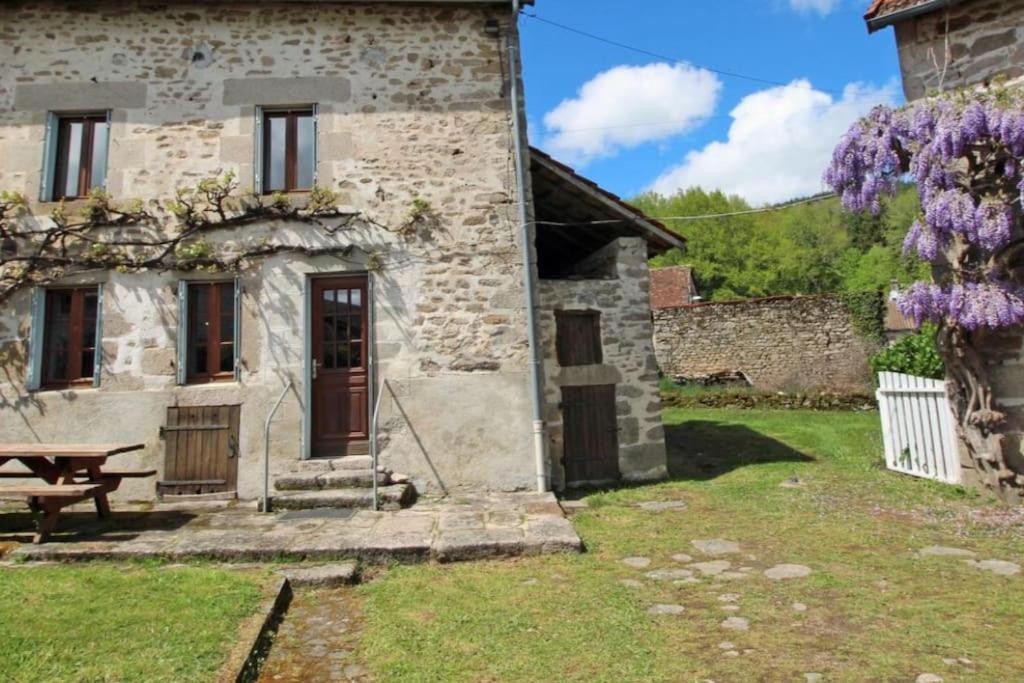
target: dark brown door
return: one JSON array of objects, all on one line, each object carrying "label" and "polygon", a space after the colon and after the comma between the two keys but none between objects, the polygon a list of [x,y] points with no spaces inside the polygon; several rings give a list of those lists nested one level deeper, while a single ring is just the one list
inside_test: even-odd
[{"label": "dark brown door", "polygon": [[366,279],[361,277],[314,280],[312,314],[313,407],[312,436],[312,457],[333,457],[365,451],[369,435],[367,314]]},{"label": "dark brown door", "polygon": [[598,386],[562,387],[562,398],[564,461],[567,485],[615,481],[621,478],[618,460],[618,433],[616,411],[615,384]]},{"label": "dark brown door", "polygon": [[167,422],[161,433],[165,440],[165,458],[164,479],[158,482],[158,490],[164,495],[201,494],[237,491],[238,443],[241,405],[229,406],[173,407],[167,408]]}]

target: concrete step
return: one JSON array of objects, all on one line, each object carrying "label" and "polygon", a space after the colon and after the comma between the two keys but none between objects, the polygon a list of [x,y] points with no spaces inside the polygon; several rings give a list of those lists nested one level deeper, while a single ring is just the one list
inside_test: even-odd
[{"label": "concrete step", "polygon": [[[372,508],[373,495],[371,487],[354,489],[325,489],[310,491],[299,491],[280,494],[274,497],[272,501],[274,509],[293,510],[324,508],[353,508],[368,509]],[[412,504],[415,499],[415,489],[407,484],[382,486],[378,490],[381,510],[395,510]]]},{"label": "concrete step", "polygon": [[[302,472],[285,474],[275,477],[275,488],[280,491],[307,491],[325,489],[363,488],[372,486],[374,475],[370,470],[344,470],[346,471]],[[391,481],[388,474],[379,472],[376,476],[378,485],[389,485]]]}]

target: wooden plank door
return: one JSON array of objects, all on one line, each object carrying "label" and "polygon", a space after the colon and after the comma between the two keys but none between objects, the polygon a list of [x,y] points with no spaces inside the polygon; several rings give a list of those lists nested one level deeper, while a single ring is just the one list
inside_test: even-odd
[{"label": "wooden plank door", "polygon": [[162,495],[176,495],[233,492],[237,490],[238,445],[241,405],[228,406],[169,407],[167,411],[167,425],[161,430],[165,440],[165,459],[164,478],[156,484]]},{"label": "wooden plank door", "polygon": [[618,432],[616,410],[615,385],[600,385],[596,386],[563,387],[561,407],[563,418],[564,465],[567,485],[575,485],[615,481],[621,478],[618,460]]},{"label": "wooden plank door", "polygon": [[314,280],[312,296],[312,453],[313,457],[335,457],[358,452],[367,452],[369,432],[367,280],[364,276]]}]

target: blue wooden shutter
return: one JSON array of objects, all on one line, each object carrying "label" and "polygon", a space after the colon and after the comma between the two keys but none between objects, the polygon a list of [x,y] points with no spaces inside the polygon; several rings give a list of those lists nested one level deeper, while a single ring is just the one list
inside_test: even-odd
[{"label": "blue wooden shutter", "polygon": [[312,285],[312,280],[308,275],[304,281],[303,316],[303,362],[302,383],[303,409],[302,413],[303,431],[301,446],[301,459],[306,460],[311,459],[312,399]]},{"label": "blue wooden shutter", "polygon": [[188,282],[182,279],[178,284],[178,313],[177,336],[177,365],[176,370],[177,382],[180,386],[187,383],[187,356],[188,334]]},{"label": "blue wooden shutter", "polygon": [[313,139],[313,185],[316,186],[319,184],[319,108],[317,104],[312,105]]},{"label": "blue wooden shutter", "polygon": [[46,290],[40,287],[33,287],[31,294],[31,302],[28,373],[26,384],[28,390],[33,391],[37,390],[41,387],[44,337],[45,317]]},{"label": "blue wooden shutter", "polygon": [[40,190],[39,201],[44,202],[51,201],[56,193],[54,188],[57,148],[57,139],[59,127],[59,120],[56,114],[49,112],[47,116],[44,134],[43,156],[40,180]]},{"label": "blue wooden shutter", "polygon": [[240,277],[236,276],[234,280],[234,321],[233,340],[234,362],[234,378],[236,382],[241,380],[241,330],[242,300],[242,290]]},{"label": "blue wooden shutter", "polygon": [[94,360],[93,387],[99,387],[101,380],[103,353],[102,345],[103,331],[103,314],[104,292],[104,286],[102,283],[97,285],[97,311],[94,346]]},{"label": "blue wooden shutter", "polygon": [[255,106],[254,147],[254,193],[258,195],[263,194],[263,142],[264,138],[263,133],[263,107]]},{"label": "blue wooden shutter", "polygon": [[[104,124],[106,128],[106,144],[98,151],[100,155],[100,162],[99,167],[102,171],[103,175],[102,183],[98,183],[105,191],[108,186],[108,167],[107,169],[109,149],[111,137],[111,113],[108,109],[106,113],[106,119]],[[95,183],[97,179],[93,179],[92,182]]]}]

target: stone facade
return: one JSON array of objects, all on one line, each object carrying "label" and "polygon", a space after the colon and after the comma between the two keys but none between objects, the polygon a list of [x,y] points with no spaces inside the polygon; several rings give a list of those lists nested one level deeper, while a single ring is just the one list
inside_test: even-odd
[{"label": "stone facade", "polygon": [[[235,171],[245,191],[253,185],[256,106],[318,105],[318,183],[339,193],[342,203],[387,225],[401,224],[417,196],[429,202],[437,218],[437,230],[406,240],[373,228],[335,235],[308,225],[260,224],[209,236],[214,248],[261,243],[327,246],[346,240],[360,247],[348,257],[281,255],[263,260],[242,271],[241,381],[177,387],[174,377],[178,280],[221,278],[179,273],[78,273],[63,282],[104,283],[102,381],[97,389],[26,391],[24,365],[31,322],[29,291],[20,292],[0,309],[0,347],[6,350],[0,384],[0,441],[140,441],[148,446],[142,453],[118,457],[118,468],[163,467],[160,433],[169,406],[241,405],[239,496],[252,499],[262,490],[263,421],[289,379],[294,383],[272,427],[271,471],[284,472],[302,456],[306,439],[305,289],[310,278],[327,274],[367,273],[369,252],[381,253],[382,268],[371,276],[377,377],[392,382],[405,415],[388,399],[383,406],[384,465],[409,474],[422,490],[442,479],[449,488],[525,489],[535,486],[522,265],[517,238],[508,73],[504,36],[513,28],[508,8],[496,4],[306,3],[247,2],[158,4],[106,0],[91,3],[5,2],[0,35],[0,188],[39,197],[46,113],[108,109],[112,116],[107,188],[116,199],[171,199],[176,188],[225,171]],[[153,480],[130,480],[116,496],[144,500],[153,497]],[[31,212],[42,222],[53,205],[34,202]],[[484,31],[487,20],[498,21],[501,38]]]},{"label": "stone facade", "polygon": [[[948,9],[940,9],[896,23],[895,29],[905,93],[908,100],[915,100],[939,89],[940,85],[945,90],[986,83],[998,75],[1012,82],[1024,80],[1024,3],[1019,0],[973,0],[954,4]],[[947,40],[950,59],[944,67]]]},{"label": "stone facade", "polygon": [[[954,4],[951,8],[932,12],[894,24],[906,97],[910,101],[920,99],[938,88],[941,77],[944,90],[987,84],[998,78],[1013,86],[1024,84],[1024,3],[1020,0],[973,0]],[[1002,451],[1008,455],[1008,463],[1015,472],[1024,472],[1024,334],[1018,328],[987,333],[976,342],[983,349],[997,406],[1007,417],[1006,429],[1002,430],[1007,442]],[[965,483],[984,485],[965,443],[961,442],[960,454]],[[1011,502],[1020,503],[1019,489],[1002,488],[993,492]],[[951,60],[942,79],[940,66],[948,42]],[[932,54],[939,60],[940,69],[936,69]]]},{"label": "stone facade", "polygon": [[[562,387],[573,386],[615,385],[619,451],[619,468],[624,479],[631,481],[655,480],[667,476],[665,448],[657,370],[653,351],[646,241],[640,238],[620,238],[581,262],[576,270],[589,273],[586,279],[542,280],[540,286],[541,317],[539,322],[545,361],[546,416],[549,426],[549,448],[553,481],[556,486],[564,485],[562,414],[559,407]],[[602,364],[560,367],[557,358],[556,311],[595,311],[600,313]]]},{"label": "stone facade", "polygon": [[827,390],[833,392],[869,393],[873,380],[866,360],[878,347],[858,333],[847,307],[837,296],[806,296],[700,304],[654,312],[654,342],[660,368],[666,376],[693,378],[724,372],[742,372],[758,389],[797,391]]}]

